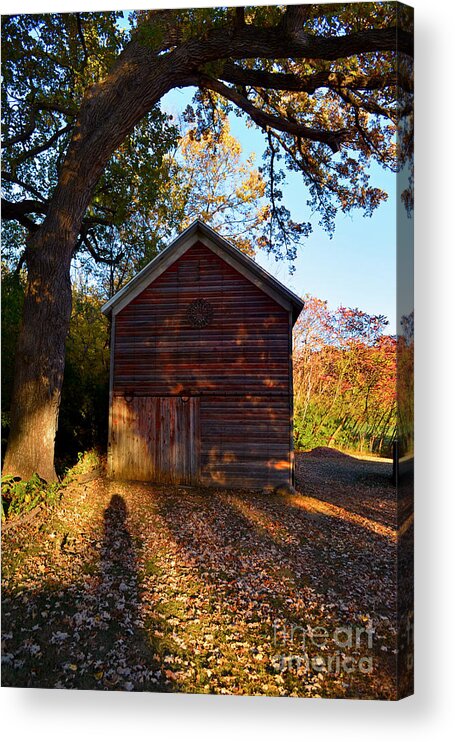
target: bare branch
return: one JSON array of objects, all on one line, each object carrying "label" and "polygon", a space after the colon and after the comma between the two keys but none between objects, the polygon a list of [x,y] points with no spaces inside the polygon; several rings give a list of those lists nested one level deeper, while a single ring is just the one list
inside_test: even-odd
[{"label": "bare branch", "polygon": [[27,191],[41,201],[46,201],[43,197],[38,191],[38,190],[28,184],[24,181],[20,179],[8,172],[2,171],[1,175],[3,180],[18,185],[22,188]]}]

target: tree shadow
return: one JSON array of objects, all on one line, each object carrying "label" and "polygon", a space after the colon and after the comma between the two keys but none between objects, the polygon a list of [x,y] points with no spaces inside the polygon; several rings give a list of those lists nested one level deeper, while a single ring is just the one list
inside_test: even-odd
[{"label": "tree shadow", "polygon": [[392,481],[392,462],[370,459],[360,459],[333,449],[320,447],[308,452],[296,452],[296,488],[301,493],[348,509],[360,516],[377,522],[387,527],[396,528],[399,517],[397,490]]},{"label": "tree shadow", "polygon": [[[197,571],[207,594],[216,596],[215,611],[226,617],[231,635],[254,654],[255,644],[263,647],[263,652],[282,651],[273,646],[273,621],[313,626],[322,625],[330,632],[337,627],[359,620],[351,618],[367,612],[389,617],[391,624],[395,624],[395,576],[396,544],[357,525],[347,524],[332,516],[318,514],[315,518],[280,497],[212,490],[207,492],[204,504],[200,493],[182,495],[157,492],[158,510],[179,550],[180,558]],[[384,655],[375,641],[375,677],[368,689],[362,676],[348,676],[349,686],[342,693],[354,697],[394,697],[395,655]],[[284,651],[297,652],[299,647],[287,645]],[[221,647],[221,653],[228,652],[229,648]],[[297,681],[296,689],[303,693]]]},{"label": "tree shadow", "polygon": [[[24,687],[165,691],[211,692],[203,674],[215,668],[214,657],[225,658],[228,670],[216,670],[213,691],[218,693],[227,671],[226,688],[252,693],[264,692],[255,676],[257,647],[262,646],[267,656],[282,651],[299,651],[299,647],[273,646],[272,621],[325,626],[329,630],[350,621],[344,609],[394,616],[396,587],[383,583],[393,579],[396,547],[383,538],[329,515],[309,513],[280,497],[225,491],[170,487],[143,489],[152,499],[166,553],[175,554],[180,578],[169,583],[181,599],[179,622],[169,615],[152,612],[144,626],[140,573],[135,538],[129,531],[125,501],[120,495],[113,495],[104,513],[103,537],[95,573],[66,587],[59,585],[6,598],[4,613],[5,635],[21,626],[20,636],[7,637],[5,651],[12,656],[5,665],[4,685]],[[327,689],[327,693],[367,697],[392,697],[395,655],[384,655],[375,644],[375,676],[373,684],[363,683],[362,677],[351,675],[348,688]],[[197,673],[191,678],[179,679],[164,667],[166,654],[177,654],[182,661],[193,663],[196,654]],[[170,575],[165,567],[153,589],[163,596],[159,584],[166,585]],[[289,679],[288,692],[303,693],[300,678]],[[186,649],[179,643],[171,650],[164,645],[174,632],[177,640],[185,639]],[[268,667],[265,677],[274,684],[275,671]],[[333,607],[322,616],[320,609],[329,604]],[[242,661],[237,660],[236,645],[241,647]],[[40,623],[38,635],[32,629]]]},{"label": "tree shadow", "polygon": [[[191,502],[199,495],[182,497],[157,494],[159,512],[176,542],[198,567],[202,576],[209,581],[236,582],[239,575],[247,573],[249,586],[257,583],[259,591],[265,595],[263,576],[275,572],[289,573],[279,586],[280,596],[285,603],[291,583],[296,590],[308,589],[322,600],[343,600],[348,593],[356,604],[357,611],[372,609],[381,601],[379,585],[375,594],[366,595],[356,591],[360,580],[369,579],[370,573],[378,583],[389,574],[394,578],[396,544],[358,524],[346,522],[331,514],[308,512],[285,498],[232,491],[211,490],[207,494],[208,502],[201,507]],[[378,558],[374,548],[374,543],[380,543],[383,558]],[[198,520],[188,516],[190,510],[197,508]],[[387,608],[392,612],[395,606],[392,601]],[[235,589],[234,602],[238,601],[238,590]],[[326,543],[327,534],[331,534],[330,543]],[[326,559],[330,549],[330,560]]]},{"label": "tree shadow", "polygon": [[41,590],[4,591],[2,618],[3,654],[2,659],[2,681],[4,686],[15,687],[58,688],[170,692],[175,689],[173,684],[165,675],[159,659],[159,650],[153,631],[147,632],[141,613],[141,592],[134,541],[127,527],[127,510],[124,498],[115,493],[104,513],[103,532],[98,565],[93,565],[93,574],[85,574],[68,586],[49,581]]}]

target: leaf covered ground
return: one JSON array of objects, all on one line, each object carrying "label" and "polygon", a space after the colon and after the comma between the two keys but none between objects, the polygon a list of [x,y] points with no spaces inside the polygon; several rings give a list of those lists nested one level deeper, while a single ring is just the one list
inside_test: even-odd
[{"label": "leaf covered ground", "polygon": [[[323,697],[395,698],[398,653],[397,626],[397,494],[390,481],[391,464],[378,461],[367,462],[323,450],[297,456],[297,495],[280,496],[234,491],[112,482],[101,476],[90,482],[68,487],[59,505],[17,528],[9,527],[3,535],[2,682],[4,686]],[[409,515],[403,529],[412,531]]]}]

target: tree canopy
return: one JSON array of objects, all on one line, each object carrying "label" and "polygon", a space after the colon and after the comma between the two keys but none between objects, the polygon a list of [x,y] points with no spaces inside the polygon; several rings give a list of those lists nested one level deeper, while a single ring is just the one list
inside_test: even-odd
[{"label": "tree canopy", "polygon": [[340,306],[334,312],[329,309],[326,302],[311,296],[305,296],[305,306],[294,328],[294,349],[295,439],[297,447],[310,448],[320,445],[339,445],[352,450],[377,452],[391,456],[391,444],[397,433],[396,421],[397,343],[396,337],[382,334],[389,323],[383,315],[371,315],[359,309]]},{"label": "tree canopy", "polygon": [[[388,2],[351,4],[142,11],[130,13],[130,30],[122,29],[120,12],[5,16],[3,23],[3,217],[7,222],[7,246],[19,259],[26,235],[42,224],[85,94],[107,76],[118,56],[137,45],[154,57],[175,54],[178,46],[191,48],[197,38],[216,41],[225,28],[248,37],[253,29],[261,28],[264,43],[269,35],[277,43],[277,30],[289,38],[289,55],[278,59],[274,49],[240,60],[226,54],[201,64],[184,83],[200,89],[190,114],[197,127],[197,136],[212,137],[220,117],[233,109],[264,131],[266,145],[263,172],[270,209],[263,216],[263,232],[258,243],[294,258],[296,244],[312,230],[311,218],[296,225],[282,201],[282,184],[286,170],[300,171],[308,194],[308,216],[318,213],[320,223],[332,235],[337,212],[358,209],[369,215],[388,195],[371,183],[367,165],[372,159],[393,170],[399,165],[395,136],[398,119],[404,108],[397,104],[410,95],[411,87],[410,70],[398,65],[389,31],[400,22],[406,28],[406,11]],[[112,243],[121,235],[121,242],[128,242],[129,231],[145,226],[141,234],[142,244],[150,237],[150,213],[159,216],[161,225],[168,220],[167,237],[175,226],[170,209],[163,215],[164,188],[159,186],[172,180],[162,158],[176,146],[179,131],[155,102],[111,156],[93,192],[89,206],[81,223],[76,249],[107,265],[121,260],[122,250],[112,253]],[[403,41],[405,52],[411,41],[399,26],[397,38]],[[304,49],[313,43],[312,58]]]},{"label": "tree canopy", "polygon": [[[44,220],[82,99],[87,90],[106,75],[125,42],[125,35],[118,23],[121,12],[38,15],[22,15],[6,17],[2,25],[3,37],[2,95],[3,143],[2,179],[3,183],[2,214],[5,221],[5,253],[21,264],[27,233],[33,233]],[[89,257],[99,264],[117,266],[128,249],[133,219],[136,242],[151,244],[148,229],[141,229],[150,213],[162,198],[161,181],[168,176],[162,157],[176,146],[179,132],[168,116],[156,104],[144,117],[111,157],[97,185],[79,231],[75,254]]]}]

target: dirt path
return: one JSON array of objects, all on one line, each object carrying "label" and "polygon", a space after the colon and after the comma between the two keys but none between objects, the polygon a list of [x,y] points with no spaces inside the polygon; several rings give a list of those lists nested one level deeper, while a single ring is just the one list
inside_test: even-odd
[{"label": "dirt path", "polygon": [[297,478],[300,494],[288,497],[111,482],[101,478],[66,492],[59,507],[44,521],[27,524],[20,533],[10,530],[3,537],[3,685],[17,686],[280,695],[382,698],[394,697],[397,654],[395,620],[397,536],[393,489],[379,465],[324,458],[317,454],[297,456]]}]

